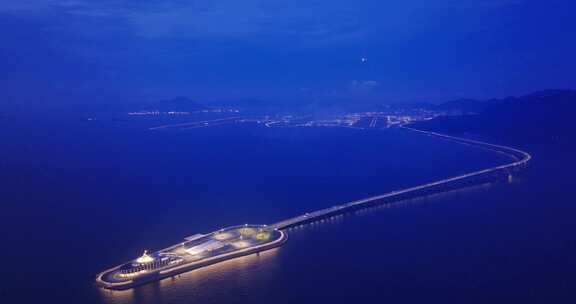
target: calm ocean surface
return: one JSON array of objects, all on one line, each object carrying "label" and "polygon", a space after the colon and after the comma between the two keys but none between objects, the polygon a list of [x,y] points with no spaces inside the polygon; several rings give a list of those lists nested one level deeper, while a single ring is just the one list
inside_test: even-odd
[{"label": "calm ocean surface", "polygon": [[188,235],[210,232],[225,226],[248,223],[268,224],[309,211],[506,162],[502,155],[401,130],[358,130],[334,128],[265,128],[254,125],[231,125],[185,130],[172,129],[151,131],[146,128],[163,123],[146,119],[134,121],[70,119],[37,120],[4,118],[0,120],[0,228],[2,233],[0,303],[317,303],[321,302],[404,303],[576,303],[576,215],[573,153],[552,147],[523,145],[535,158],[530,167],[508,184],[496,183],[387,208],[377,208],[290,230],[288,242],[282,248],[221,263],[120,293],[97,288],[93,276],[102,270],[134,258],[145,249],[158,250],[178,242]]}]

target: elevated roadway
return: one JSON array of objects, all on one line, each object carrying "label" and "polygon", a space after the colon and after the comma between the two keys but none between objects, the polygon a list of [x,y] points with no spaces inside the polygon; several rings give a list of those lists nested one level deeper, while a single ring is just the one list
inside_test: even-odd
[{"label": "elevated roadway", "polygon": [[447,135],[429,131],[420,130],[405,126],[401,128],[425,135],[441,138],[459,143],[487,149],[499,153],[507,155],[511,160],[511,162],[504,164],[447,178],[416,186],[345,203],[307,213],[278,222],[271,225],[274,229],[284,229],[315,221],[335,215],[356,209],[360,209],[376,203],[388,203],[425,195],[441,192],[453,188],[473,182],[475,180],[505,173],[509,174],[516,169],[526,165],[532,157],[529,153],[515,148]]}]

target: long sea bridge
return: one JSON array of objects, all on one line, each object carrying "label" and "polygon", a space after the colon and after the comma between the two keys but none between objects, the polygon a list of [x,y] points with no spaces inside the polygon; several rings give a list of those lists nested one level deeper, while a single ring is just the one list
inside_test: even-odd
[{"label": "long sea bridge", "polygon": [[408,188],[394,191],[337,205],[327,208],[307,213],[281,221],[270,225],[276,229],[284,229],[316,221],[339,214],[368,207],[372,205],[391,203],[447,191],[475,184],[481,181],[504,175],[509,176],[514,171],[525,166],[532,158],[530,154],[521,150],[506,146],[493,144],[475,140],[446,135],[434,132],[415,129],[407,126],[402,126],[403,129],[463,144],[485,149],[508,156],[512,162],[447,178]]}]

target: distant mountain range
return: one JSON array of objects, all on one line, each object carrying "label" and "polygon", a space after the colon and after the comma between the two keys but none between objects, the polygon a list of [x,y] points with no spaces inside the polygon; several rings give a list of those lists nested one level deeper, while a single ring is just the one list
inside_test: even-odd
[{"label": "distant mountain range", "polygon": [[576,90],[546,90],[518,97],[512,97],[482,101],[467,99],[448,102],[434,107],[439,110],[458,111],[465,113],[475,113],[458,116],[449,116],[439,117],[430,121],[417,123],[414,127],[442,132],[453,133],[477,133],[491,136],[543,142],[567,142],[576,143],[575,125],[573,121],[576,117]]},{"label": "distant mountain range", "polygon": [[431,109],[442,111],[458,111],[462,113],[467,113],[469,114],[482,112],[493,105],[493,104],[497,103],[496,100],[490,100],[484,101],[473,99],[458,99],[450,101],[437,105],[432,105]]}]

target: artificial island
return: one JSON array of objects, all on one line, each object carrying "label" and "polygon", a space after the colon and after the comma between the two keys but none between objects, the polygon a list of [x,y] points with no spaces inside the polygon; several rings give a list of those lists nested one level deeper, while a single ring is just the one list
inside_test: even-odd
[{"label": "artificial island", "polygon": [[98,274],[96,280],[97,284],[105,288],[118,290],[127,289],[147,283],[233,258],[267,250],[281,245],[287,238],[285,233],[275,228],[264,225],[245,225],[225,228],[208,234],[198,234],[188,237],[182,242],[170,247],[151,253],[145,251],[143,255],[133,260]]}]

